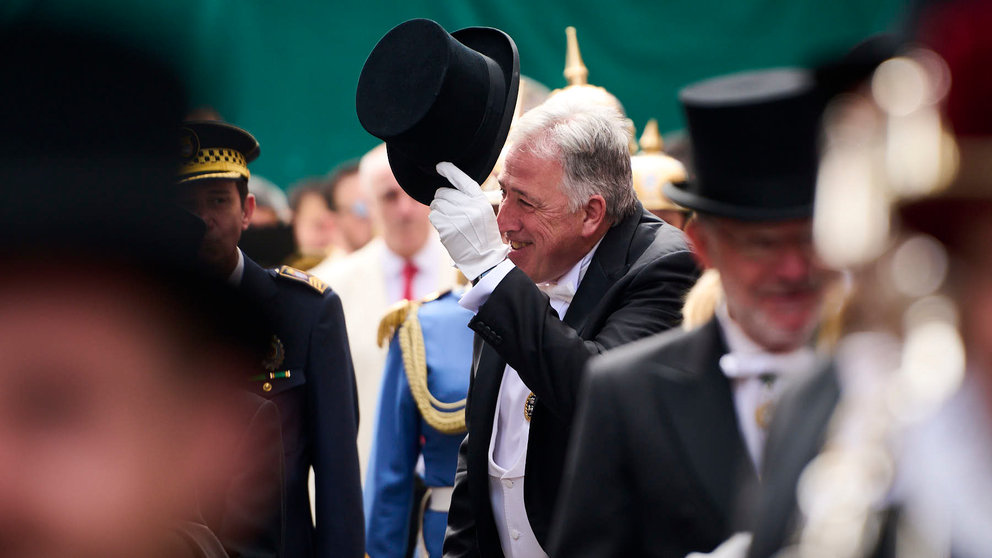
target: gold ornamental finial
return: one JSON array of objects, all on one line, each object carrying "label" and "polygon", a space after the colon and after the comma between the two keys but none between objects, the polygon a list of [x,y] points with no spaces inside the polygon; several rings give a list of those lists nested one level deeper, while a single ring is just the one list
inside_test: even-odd
[{"label": "gold ornamental finial", "polygon": [[632,181],[636,195],[646,209],[650,211],[683,211],[685,210],[670,200],[663,191],[665,184],[681,182],[686,179],[686,170],[682,163],[662,151],[663,142],[655,119],[650,119],[646,125],[640,140],[641,152],[631,157]]},{"label": "gold ornamental finial", "polygon": [[586,85],[588,82],[588,70],[582,60],[577,40],[576,31],[573,26],[566,27],[567,46],[565,68],[563,73],[568,85],[572,86],[577,85]]},{"label": "gold ornamental finial", "polygon": [[552,91],[550,97],[562,95],[566,98],[576,98],[586,102],[591,102],[616,109],[624,118],[627,129],[630,135],[629,142],[629,150],[632,155],[638,151],[634,124],[627,116],[622,104],[615,96],[602,87],[588,84],[588,70],[582,60],[577,41],[575,28],[569,25],[566,29],[567,44],[566,49],[566,61],[564,73],[567,83],[566,87]]},{"label": "gold ornamental finial", "polygon": [[658,154],[663,152],[663,141],[658,129],[658,122],[653,118],[647,122],[639,141],[642,153]]}]

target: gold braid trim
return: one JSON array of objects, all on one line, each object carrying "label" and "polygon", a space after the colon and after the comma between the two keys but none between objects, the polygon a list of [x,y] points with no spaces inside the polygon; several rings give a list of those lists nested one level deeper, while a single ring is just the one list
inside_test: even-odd
[{"label": "gold braid trim", "polygon": [[214,148],[200,149],[195,155],[182,164],[179,175],[185,180],[192,178],[202,178],[205,173],[234,173],[248,180],[250,176],[244,155],[234,149]]},{"label": "gold braid trim", "polygon": [[396,331],[406,320],[411,308],[412,302],[407,300],[401,300],[390,307],[381,320],[379,326],[377,334],[377,343],[379,347],[385,347]]},{"label": "gold braid trim", "polygon": [[417,314],[420,302],[411,302],[405,320],[397,333],[405,370],[411,392],[420,413],[427,424],[444,434],[458,434],[466,432],[465,419],[465,399],[451,403],[446,403],[437,399],[430,393],[427,383],[427,367],[423,334]]}]

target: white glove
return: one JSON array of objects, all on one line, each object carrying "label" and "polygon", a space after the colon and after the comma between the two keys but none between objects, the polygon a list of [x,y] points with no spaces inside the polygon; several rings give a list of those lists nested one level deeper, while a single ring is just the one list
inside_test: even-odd
[{"label": "white glove", "polygon": [[441,240],[455,264],[467,278],[474,281],[483,273],[500,263],[508,256],[509,247],[502,242],[495,215],[489,202],[476,182],[450,162],[441,162],[435,167],[438,173],[448,179],[454,188],[439,187],[430,208],[429,219],[438,231]]},{"label": "white glove", "polygon": [[752,534],[749,532],[738,532],[733,535],[722,543],[712,551],[708,553],[691,552],[685,558],[743,558],[748,552],[752,539]]}]

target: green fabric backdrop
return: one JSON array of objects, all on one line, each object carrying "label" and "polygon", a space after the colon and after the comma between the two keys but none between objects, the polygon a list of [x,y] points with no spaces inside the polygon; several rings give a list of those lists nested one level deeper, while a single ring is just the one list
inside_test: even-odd
[{"label": "green fabric backdrop", "polygon": [[897,27],[908,4],[907,0],[573,0],[358,1],[277,0],[64,0],[58,1],[2,0],[0,18],[7,21],[37,18],[56,20],[73,27],[95,27],[165,53],[180,66],[190,81],[194,105],[212,105],[228,120],[253,132],[262,144],[262,155],[252,169],[283,187],[305,176],[325,173],[341,161],[360,156],[378,141],[363,131],[355,117],[354,92],[362,64],[378,38],[396,24],[416,16],[434,19],[450,30],[477,25],[500,27],[514,38],[520,51],[522,72],[553,89],[564,85],[565,26],[575,25],[591,83],[605,87],[621,100],[640,131],[651,116],[657,118],[663,131],[679,130],[683,124],[675,96],[678,88],[695,80],[742,69],[811,63],[840,52],[872,33]]}]

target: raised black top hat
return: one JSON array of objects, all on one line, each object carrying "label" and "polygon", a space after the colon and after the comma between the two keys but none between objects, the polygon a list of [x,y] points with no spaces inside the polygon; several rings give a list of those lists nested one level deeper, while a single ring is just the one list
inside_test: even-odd
[{"label": "raised black top hat", "polygon": [[406,192],[421,203],[430,204],[437,188],[449,184],[434,171],[437,162],[450,161],[479,183],[483,182],[493,169],[507,136],[519,87],[519,58],[515,43],[505,32],[491,28],[466,28],[450,34],[433,20],[415,19],[396,26],[379,41],[365,63],[358,82],[356,104],[359,121],[368,132],[386,142],[390,166],[397,181]]},{"label": "raised black top hat", "polygon": [[666,185],[665,192],[676,203],[701,213],[744,220],[782,220],[812,216],[818,157],[819,126],[824,102],[822,93],[809,72],[797,69],[776,69],[750,72],[715,78],[690,85],[679,93],[686,116],[695,166],[695,177],[688,182]]},{"label": "raised black top hat", "polygon": [[247,164],[256,159],[260,152],[259,144],[251,134],[240,128],[222,121],[184,121],[180,136],[180,148],[182,160],[178,181],[181,183],[207,179],[248,179],[250,175]]}]

